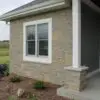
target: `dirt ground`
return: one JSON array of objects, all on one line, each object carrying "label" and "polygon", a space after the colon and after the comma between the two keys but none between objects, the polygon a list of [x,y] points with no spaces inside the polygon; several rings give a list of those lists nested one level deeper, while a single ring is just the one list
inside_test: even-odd
[{"label": "dirt ground", "polygon": [[[69,100],[69,99],[57,96],[56,93],[57,88],[59,88],[59,86],[47,83],[45,83],[45,85],[47,88],[43,90],[36,90],[32,88],[35,81],[36,83],[36,80],[35,80],[23,77],[21,77],[22,79],[23,80],[19,83],[14,83],[10,82],[10,78],[14,75],[12,73],[12,75],[5,77],[1,78],[0,81],[0,100],[10,100],[10,99],[8,99],[10,96],[16,96],[17,92],[18,89],[21,88],[28,92],[30,92],[35,95],[36,95],[37,99],[38,100]],[[31,99],[27,99],[24,97],[25,98],[20,98],[18,99],[17,100],[30,100]],[[17,99],[15,99],[11,99],[12,100],[15,100]]]}]

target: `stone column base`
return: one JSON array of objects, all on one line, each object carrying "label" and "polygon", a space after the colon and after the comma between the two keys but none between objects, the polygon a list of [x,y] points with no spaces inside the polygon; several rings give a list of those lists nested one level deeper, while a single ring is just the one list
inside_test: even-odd
[{"label": "stone column base", "polygon": [[65,77],[67,77],[67,81],[65,82],[65,86],[63,86],[67,88],[66,89],[75,91],[79,91],[79,92],[85,89],[87,85],[87,73],[88,67],[72,68],[74,67],[67,67],[65,68],[66,72],[67,74],[68,72],[68,76]]},{"label": "stone column base", "polygon": [[65,81],[66,79],[64,86],[60,88],[57,89],[57,95],[66,97],[70,99],[81,100],[89,100],[81,96],[81,91],[82,91],[86,88],[87,84],[87,73],[88,67],[72,68],[74,67],[67,67],[65,68],[67,75]]}]

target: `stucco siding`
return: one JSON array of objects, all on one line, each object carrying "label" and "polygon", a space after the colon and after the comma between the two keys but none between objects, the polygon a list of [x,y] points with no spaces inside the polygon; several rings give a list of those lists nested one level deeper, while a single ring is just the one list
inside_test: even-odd
[{"label": "stucco siding", "polygon": [[[10,39],[11,37],[10,44],[10,52],[11,68],[11,72],[17,73],[17,74],[32,78],[39,80],[43,80],[44,81],[53,83],[58,84],[64,84],[64,82],[66,79],[67,74],[65,69],[64,71],[64,67],[67,66],[71,66],[72,64],[72,13],[71,9],[64,9],[59,11],[46,13],[40,15],[32,16],[16,20],[11,21],[11,32]],[[46,19],[44,18],[52,18],[52,64],[46,64],[31,62],[23,61],[23,23],[26,22],[42,19]]]}]

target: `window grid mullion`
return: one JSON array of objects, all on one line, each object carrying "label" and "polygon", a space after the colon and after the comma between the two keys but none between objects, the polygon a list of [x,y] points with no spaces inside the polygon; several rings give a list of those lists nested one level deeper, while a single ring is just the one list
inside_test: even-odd
[{"label": "window grid mullion", "polygon": [[36,23],[35,32],[35,56],[37,56],[37,25]]},{"label": "window grid mullion", "polygon": [[25,26],[26,32],[26,37],[25,38],[26,46],[25,50],[26,48],[26,56],[28,53],[28,49],[29,45],[28,47],[27,36],[27,28]]},{"label": "window grid mullion", "polygon": [[[37,34],[37,55],[39,58],[39,40],[38,31]],[[37,23],[37,25],[38,25],[38,24]]]}]

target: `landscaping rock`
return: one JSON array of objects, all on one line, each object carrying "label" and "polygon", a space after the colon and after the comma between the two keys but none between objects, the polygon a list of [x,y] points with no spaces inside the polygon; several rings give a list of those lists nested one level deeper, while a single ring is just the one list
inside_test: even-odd
[{"label": "landscaping rock", "polygon": [[24,95],[25,91],[24,89],[19,88],[17,92],[17,96],[20,97],[22,97]]}]

